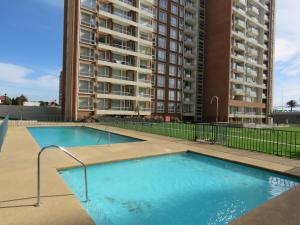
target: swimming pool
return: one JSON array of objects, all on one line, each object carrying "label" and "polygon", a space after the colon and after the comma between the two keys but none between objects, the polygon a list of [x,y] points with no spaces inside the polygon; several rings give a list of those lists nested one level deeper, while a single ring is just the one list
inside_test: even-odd
[{"label": "swimming pool", "polygon": [[[259,169],[191,153],[180,154],[126,161],[92,166],[88,167],[89,203],[81,202],[84,207],[97,225],[208,225],[224,225],[263,203],[297,185],[300,180]],[[84,201],[84,185],[82,168],[73,168],[59,171],[61,176],[80,200]]]},{"label": "swimming pool", "polygon": [[143,141],[143,140],[121,135],[116,134],[114,133],[110,133],[110,139],[107,132],[91,128],[85,127],[73,126],[75,127],[33,127],[27,128],[41,148],[50,145],[57,145],[65,147],[73,147],[88,146],[109,144],[109,141],[111,144]]}]

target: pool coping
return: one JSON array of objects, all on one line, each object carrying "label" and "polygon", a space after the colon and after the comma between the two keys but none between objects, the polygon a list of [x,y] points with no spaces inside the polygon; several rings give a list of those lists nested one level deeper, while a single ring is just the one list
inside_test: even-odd
[{"label": "pool coping", "polygon": [[[52,196],[42,198],[43,206],[38,208],[32,207],[11,207],[12,204],[27,203],[30,205],[34,202],[35,186],[36,156],[40,148],[33,138],[25,132],[28,131],[26,127],[9,127],[8,134],[5,141],[3,150],[0,154],[0,216],[3,223],[16,225],[21,224],[27,225],[38,224],[48,225],[52,224],[63,225],[68,224],[79,225],[86,224],[84,225],[94,224],[85,210],[58,173],[59,168],[60,170],[77,167],[77,164],[65,157],[56,150],[47,152],[48,156],[43,159],[43,176],[49,178],[42,180],[42,195]],[[249,166],[265,169],[277,173],[289,176],[294,176],[300,178],[298,173],[289,172],[296,168],[300,168],[300,161],[297,161],[268,155],[225,148],[220,146],[215,146],[193,142],[141,132],[110,127],[114,133],[145,140],[144,142],[138,142],[114,144],[110,146],[103,145],[91,147],[68,148],[69,151],[83,159],[89,166],[97,164],[129,160],[140,159],[149,157],[180,153],[190,151],[199,154]],[[275,219],[270,218],[266,221],[261,216],[262,220],[258,223],[257,215],[262,215],[264,210],[260,210],[261,207],[265,207],[271,205],[274,211],[276,208],[272,200],[254,210],[255,217],[252,216],[252,211],[232,222],[234,224],[252,225],[256,224],[273,225],[281,224]],[[295,199],[299,199],[300,191],[300,187],[295,190],[287,191],[292,193],[289,199],[284,198],[283,203],[291,202]],[[289,218],[296,218],[289,215],[286,211],[279,207],[276,214],[282,209],[286,221],[285,224],[300,224],[289,220]],[[102,130],[105,126],[91,124],[87,126]],[[10,182],[13,176],[15,179],[14,183]],[[249,223],[245,222],[244,218],[248,218]],[[282,198],[281,194],[280,197],[273,198],[278,202],[277,198]],[[66,122],[62,125],[68,126]],[[24,200],[19,200],[22,198],[28,198]]]}]

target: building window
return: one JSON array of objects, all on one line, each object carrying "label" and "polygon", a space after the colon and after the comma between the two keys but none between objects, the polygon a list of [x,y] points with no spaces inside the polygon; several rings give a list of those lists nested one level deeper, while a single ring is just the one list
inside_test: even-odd
[{"label": "building window", "polygon": [[160,8],[165,9],[167,8],[167,0],[160,0],[159,4]]},{"label": "building window", "polygon": [[175,113],[175,104],[173,103],[169,103],[168,106],[168,112],[171,113]]},{"label": "building window", "polygon": [[172,16],[171,17],[171,25],[175,27],[179,26],[178,25],[178,19],[176,17]]},{"label": "building window", "polygon": [[89,97],[79,97],[78,102],[78,106],[79,110],[93,110],[93,98]]},{"label": "building window", "polygon": [[162,102],[157,102],[157,113],[163,113],[164,111],[164,103]]},{"label": "building window", "polygon": [[162,37],[159,37],[158,40],[158,46],[161,48],[166,48],[166,39]]},{"label": "building window", "polygon": [[166,25],[160,23],[159,26],[159,34],[166,35]]},{"label": "building window", "polygon": [[101,110],[105,110],[109,109],[109,99],[99,99],[98,101],[97,99],[96,105],[97,109]]},{"label": "building window", "polygon": [[181,92],[179,91],[177,91],[177,101],[180,102],[181,100]]},{"label": "building window", "polygon": [[164,89],[157,89],[157,99],[162,100],[164,100]]},{"label": "building window", "polygon": [[171,78],[170,76],[169,81],[169,88],[176,88],[176,79],[175,78]]},{"label": "building window", "polygon": [[80,63],[79,70],[79,74],[82,76],[94,77],[94,65],[92,64],[88,64]]},{"label": "building window", "polygon": [[165,61],[166,59],[166,52],[163,50],[158,50],[158,60]]},{"label": "building window", "polygon": [[172,4],[171,7],[171,11],[172,13],[177,15],[178,13],[178,7],[176,5]]},{"label": "building window", "polygon": [[177,42],[173,40],[171,40],[170,43],[170,50],[175,51],[177,51]]},{"label": "building window", "polygon": [[91,9],[96,10],[96,0],[81,0],[81,6]]},{"label": "building window", "polygon": [[175,101],[175,91],[171,90],[169,90],[169,101]]},{"label": "building window", "polygon": [[177,71],[176,66],[170,65],[169,68],[169,73],[170,75],[174,75],[175,77],[176,73],[176,69]]},{"label": "building window", "polygon": [[170,30],[170,34],[171,38],[176,39],[177,39],[177,30],[175,28],[171,28]]},{"label": "building window", "polygon": [[159,63],[157,64],[158,66],[158,73],[166,74],[165,73],[165,64],[163,63]]},{"label": "building window", "polygon": [[78,85],[79,92],[84,93],[93,93],[93,82],[86,80],[79,80]]},{"label": "building window", "polygon": [[[176,64],[176,58],[177,54],[173,53],[170,53],[169,58],[170,63],[175,64]],[[182,64],[177,63],[180,65]]]},{"label": "building window", "polygon": [[162,87],[166,86],[165,85],[165,77],[161,75],[158,75],[157,78],[157,86]]},{"label": "building window", "polygon": [[167,20],[167,16],[166,12],[160,11],[159,12],[159,20],[165,22]]}]

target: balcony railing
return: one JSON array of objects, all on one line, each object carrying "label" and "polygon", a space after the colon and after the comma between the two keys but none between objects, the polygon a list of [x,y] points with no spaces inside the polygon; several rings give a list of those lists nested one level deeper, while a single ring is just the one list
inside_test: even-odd
[{"label": "balcony railing", "polygon": [[151,83],[151,80],[147,80],[146,78],[141,78],[140,77],[139,82],[146,83]]},{"label": "balcony railing", "polygon": [[83,1],[85,2],[81,2],[81,7],[84,8],[88,9],[89,10],[96,11],[96,1]]},{"label": "balcony railing", "polygon": [[150,96],[151,95],[143,92],[141,92],[137,94],[141,97],[144,97],[149,98]]},{"label": "balcony railing", "polygon": [[80,70],[79,75],[89,77],[94,77],[94,72],[85,71],[81,71]]},{"label": "balcony railing", "polygon": [[133,1],[127,0],[118,0],[121,2],[134,6],[133,3]]},{"label": "balcony railing", "polygon": [[141,33],[140,36],[141,39],[149,41],[152,41],[152,36],[150,35],[148,35]]},{"label": "balcony railing", "polygon": [[95,60],[95,55],[88,55],[80,54],[80,58],[86,60],[90,60],[91,61]]},{"label": "balcony railing", "polygon": [[134,96],[134,93],[121,91],[116,91],[114,90],[110,93],[114,95],[127,96]]}]

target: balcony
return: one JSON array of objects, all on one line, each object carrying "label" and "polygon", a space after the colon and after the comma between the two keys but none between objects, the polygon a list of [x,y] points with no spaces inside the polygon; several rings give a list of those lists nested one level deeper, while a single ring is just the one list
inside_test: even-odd
[{"label": "balcony", "polygon": [[257,93],[252,91],[248,91],[247,93],[246,91],[246,95],[250,96],[251,97],[256,98],[257,97]]},{"label": "balcony", "polygon": [[234,24],[236,28],[238,28],[245,29],[246,27],[246,23],[244,21],[237,19],[239,20],[235,20]]},{"label": "balcony", "polygon": [[95,55],[93,54],[87,55],[89,54],[80,54],[80,59],[91,61],[94,61],[95,59]]},{"label": "balcony", "polygon": [[189,47],[195,47],[196,44],[195,43],[193,39],[189,38],[184,41],[184,45],[185,45]]},{"label": "balcony", "polygon": [[245,93],[244,94],[244,89],[238,88],[233,87],[233,94],[236,95],[244,95]]},{"label": "balcony", "polygon": [[96,4],[96,0],[89,1],[85,1],[81,0],[81,8],[87,9],[88,10],[93,11],[95,12],[97,8]]},{"label": "balcony", "polygon": [[121,2],[125,3],[129,5],[134,6],[133,1],[129,0],[118,0]]},{"label": "balcony", "polygon": [[235,4],[240,7],[246,7],[246,0],[235,0]]},{"label": "balcony", "polygon": [[191,12],[195,12],[196,8],[195,10],[195,6],[193,2],[187,1],[185,3],[185,9]]},{"label": "balcony", "polygon": [[183,91],[189,93],[191,93],[193,91],[192,88],[193,87],[187,86],[183,88]]},{"label": "balcony", "polygon": [[95,18],[90,18],[82,16],[81,23],[81,25],[86,26],[90,28],[95,28],[96,26],[96,22]]},{"label": "balcony", "polygon": [[190,15],[186,15],[185,18],[185,22],[189,23],[190,24],[194,24],[195,22],[195,18],[194,17]]},{"label": "balcony", "polygon": [[233,80],[231,81],[235,81],[240,83],[244,82],[244,78],[242,77],[237,76],[233,76],[231,79]]},{"label": "balcony", "polygon": [[238,73],[244,73],[245,72],[244,67],[240,66],[236,66],[232,68],[232,70]]},{"label": "balcony", "polygon": [[257,77],[258,73],[257,75],[257,71],[251,69],[247,69],[246,74],[248,75]]},{"label": "balcony", "polygon": [[128,92],[118,90],[114,90],[110,93],[113,95],[128,96],[134,96],[134,93]]},{"label": "balcony", "polygon": [[257,37],[259,35],[259,31],[257,29],[253,28],[248,28],[247,33],[250,37]]},{"label": "balcony", "polygon": [[123,13],[116,11],[114,13],[110,12],[110,11],[107,5],[103,5],[99,10],[100,15],[102,15],[106,17],[119,20],[120,22],[124,22],[123,19],[127,20],[126,23],[131,24],[129,25],[137,26],[137,24],[133,17],[134,16],[130,16],[126,14],[125,15],[126,11]]},{"label": "balcony", "polygon": [[259,9],[253,6],[252,6],[248,8],[248,14],[252,16],[258,16],[259,14]]},{"label": "balcony", "polygon": [[248,55],[256,57],[258,56],[258,51],[255,49],[248,48],[247,53]]},{"label": "balcony", "polygon": [[136,63],[123,60],[117,59],[113,59],[111,60],[107,58],[99,58],[98,62],[96,62],[100,65],[111,67],[119,69],[128,70],[137,70],[137,68]]},{"label": "balcony", "polygon": [[142,11],[147,12],[145,13],[151,14],[151,17],[153,15],[153,11],[152,11],[151,7],[147,6],[143,4],[141,4],[141,7],[140,7]]},{"label": "balcony", "polygon": [[233,54],[233,58],[234,57],[237,59],[242,61],[246,59],[245,58],[244,55],[240,54],[241,53],[234,52]]},{"label": "balcony", "polygon": [[152,42],[152,34],[148,34],[140,33],[140,38],[143,40],[147,41]]},{"label": "balcony", "polygon": [[184,80],[191,81],[193,80],[192,75],[189,74],[185,74],[183,77]]},{"label": "balcony", "polygon": [[245,45],[241,43],[235,42],[234,43],[233,47],[236,49],[243,51],[245,51]]},{"label": "balcony", "polygon": [[122,27],[122,28],[118,26],[114,26],[116,25],[114,24],[113,28],[108,27],[107,24],[100,24],[99,28],[99,32],[103,32],[103,28],[108,29],[112,31],[115,31],[121,34],[123,34],[135,37],[133,33],[134,32],[128,31],[126,27]]}]

